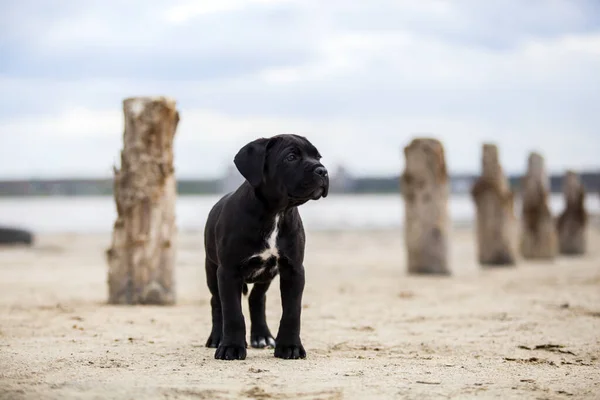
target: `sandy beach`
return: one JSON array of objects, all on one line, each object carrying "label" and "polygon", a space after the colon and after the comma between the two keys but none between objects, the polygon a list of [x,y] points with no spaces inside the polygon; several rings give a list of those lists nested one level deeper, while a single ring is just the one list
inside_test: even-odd
[{"label": "sandy beach", "polygon": [[[600,398],[600,230],[589,228],[589,254],[578,258],[560,257],[551,262],[520,262],[516,268],[482,269],[476,264],[474,232],[469,228],[455,228],[451,234],[451,277],[408,277],[401,230],[325,232],[308,232],[306,261],[307,281],[303,302],[302,339],[308,355],[306,360],[290,361],[275,359],[272,350],[249,349],[245,362],[214,361],[214,350],[203,347],[210,330],[209,293],[205,283],[201,233],[180,233],[177,265],[178,299],[176,307],[122,307],[105,305],[107,296],[105,250],[109,246],[110,235],[41,235],[33,248],[0,248],[0,399],[262,399],[517,398],[521,399]],[[268,293],[267,316],[272,331],[276,332],[281,311],[277,279]],[[249,326],[247,301],[243,308]]]}]

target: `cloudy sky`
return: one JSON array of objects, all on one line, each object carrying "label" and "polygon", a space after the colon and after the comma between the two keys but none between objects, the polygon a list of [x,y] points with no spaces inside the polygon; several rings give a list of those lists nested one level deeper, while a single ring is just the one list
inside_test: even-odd
[{"label": "cloudy sky", "polygon": [[109,177],[121,146],[123,123],[121,100],[127,96],[164,94],[176,98],[182,118],[176,137],[176,165],[178,177],[215,177],[221,175],[241,145],[256,137],[282,133],[303,133],[319,148],[329,169],[341,163],[358,175],[398,174],[403,167],[402,148],[416,135],[434,136],[444,141],[449,167],[453,172],[478,172],[482,141],[498,143],[505,170],[521,173],[530,150],[543,152],[550,170],[559,172],[566,168],[600,168],[600,3],[596,0],[463,0],[447,1],[425,0],[200,0],[192,1],[40,0],[0,1],[0,178],[53,177]]}]

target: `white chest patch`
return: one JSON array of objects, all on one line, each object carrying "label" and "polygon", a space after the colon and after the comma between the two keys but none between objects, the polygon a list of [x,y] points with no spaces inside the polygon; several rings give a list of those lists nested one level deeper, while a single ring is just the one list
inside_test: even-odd
[{"label": "white chest patch", "polygon": [[[262,261],[266,261],[271,258],[274,257],[276,261],[275,268],[277,268],[277,261],[279,257],[279,252],[277,246],[277,239],[279,231],[278,223],[280,219],[280,215],[275,216],[274,224],[272,230],[267,238],[266,243],[266,248],[261,252],[253,255],[249,258],[259,257]],[[256,270],[251,273],[251,277],[256,277],[262,274],[266,270],[266,266],[262,266]]]},{"label": "white chest patch", "polygon": [[279,254],[277,246],[277,239],[279,231],[278,223],[280,219],[280,215],[276,215],[273,227],[271,232],[267,238],[266,245],[268,246],[260,253],[253,256],[258,256],[264,261],[265,261],[272,257],[278,258]]}]

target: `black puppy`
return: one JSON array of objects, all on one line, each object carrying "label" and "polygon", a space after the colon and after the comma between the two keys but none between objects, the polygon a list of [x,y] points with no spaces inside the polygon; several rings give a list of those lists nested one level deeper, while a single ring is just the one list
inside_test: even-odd
[{"label": "black puppy", "polygon": [[[296,135],[280,135],[270,138],[261,138],[247,144],[235,155],[234,164],[246,180],[236,191],[226,195],[217,202],[209,213],[205,229],[206,269],[207,283],[211,293],[212,331],[205,346],[216,347],[215,358],[228,360],[245,359],[247,346],[245,322],[241,307],[241,294],[247,294],[249,282],[255,284],[249,296],[249,305],[251,324],[251,346],[259,348],[275,346],[275,357],[287,359],[305,358],[306,354],[300,339],[301,300],[305,283],[304,266],[305,231],[297,208],[301,204],[327,196],[329,185],[328,171],[320,162],[321,156],[318,151],[306,138]],[[278,333],[275,340],[266,324],[265,307],[266,294],[272,279],[280,273],[280,290],[283,310]]]}]

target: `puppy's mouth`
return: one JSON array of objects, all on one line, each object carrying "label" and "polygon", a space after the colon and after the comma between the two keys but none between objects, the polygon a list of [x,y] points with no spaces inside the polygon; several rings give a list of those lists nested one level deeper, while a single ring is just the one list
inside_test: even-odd
[{"label": "puppy's mouth", "polygon": [[311,198],[313,200],[317,200],[322,197],[323,198],[327,197],[329,188],[329,183],[326,179],[313,191]]},{"label": "puppy's mouth", "polygon": [[289,197],[297,203],[304,203],[310,200],[316,200],[327,197],[329,190],[329,183],[327,179],[325,179],[317,182],[313,181],[306,185],[300,193],[297,192],[289,195]]},{"label": "puppy's mouth", "polygon": [[317,200],[323,196],[325,190],[324,187],[318,187],[313,193],[311,197],[312,200]]},{"label": "puppy's mouth", "polygon": [[310,191],[306,194],[298,196],[290,196],[290,198],[297,202],[303,203],[310,200],[317,200],[326,197],[328,193],[328,187],[325,185],[320,185]]}]

